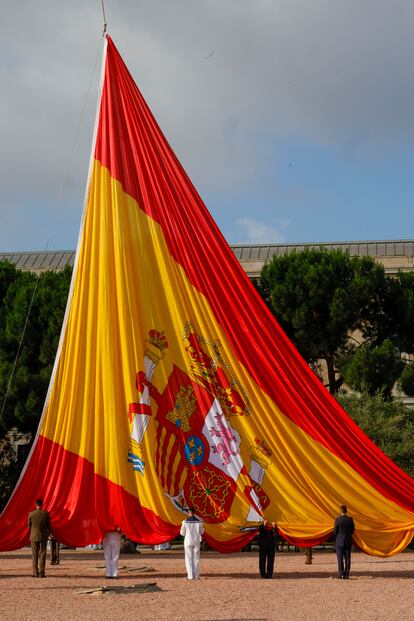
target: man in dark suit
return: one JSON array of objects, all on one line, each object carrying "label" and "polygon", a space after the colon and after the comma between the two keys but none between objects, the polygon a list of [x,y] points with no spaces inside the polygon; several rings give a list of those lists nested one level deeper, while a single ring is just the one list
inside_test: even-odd
[{"label": "man in dark suit", "polygon": [[273,521],[270,525],[265,519],[259,529],[258,541],[259,547],[259,569],[261,577],[264,578],[271,579],[273,576],[274,563],[276,547],[276,536],[277,532],[276,525]]},{"label": "man in dark suit", "polygon": [[36,509],[29,514],[28,519],[28,526],[30,533],[30,539],[32,551],[33,577],[45,577],[46,550],[48,538],[50,533],[50,520],[49,513],[42,508],[43,504],[43,500],[39,498],[36,501]]},{"label": "man in dark suit", "polygon": [[340,510],[340,516],[335,519],[334,528],[334,532],[338,565],[338,577],[342,579],[348,579],[350,571],[351,559],[352,536],[355,530],[354,519],[347,514],[347,509],[346,505],[341,505]]}]

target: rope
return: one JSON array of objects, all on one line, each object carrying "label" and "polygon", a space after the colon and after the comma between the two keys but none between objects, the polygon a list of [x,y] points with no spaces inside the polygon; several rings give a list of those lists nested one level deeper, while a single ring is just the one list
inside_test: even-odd
[{"label": "rope", "polygon": [[[89,82],[88,88],[84,100],[74,138],[71,150],[65,167],[60,186],[59,197],[57,202],[58,206],[54,211],[52,227],[52,233],[56,226],[57,214],[61,211],[63,203],[64,185],[67,173],[70,167],[78,140],[80,131],[84,118],[86,108],[96,71],[100,54],[101,44],[99,44],[97,51],[94,65]],[[18,360],[24,339],[31,311],[37,291],[39,280],[38,276],[36,282],[21,335],[17,352],[14,361],[0,413],[0,420],[1,422],[7,401],[17,365]],[[52,235],[49,235],[45,247],[44,252],[48,251],[49,245]],[[106,22],[104,27],[106,31]]]},{"label": "rope", "polygon": [[70,169],[75,151],[78,142],[80,131],[84,121],[85,113],[96,72],[100,55],[101,43],[99,42],[92,71],[87,90],[81,110],[78,124],[76,128],[72,145],[66,164],[63,170],[63,174],[59,192],[57,196],[57,207],[53,213],[53,220],[51,228],[51,232],[47,240],[44,252],[48,251],[50,242],[57,224],[58,215],[61,213],[63,202],[63,198],[65,191],[65,180]]},{"label": "rope", "polygon": [[27,315],[26,317],[17,352],[9,379],[7,387],[0,414],[0,421],[2,420],[3,414],[11,386],[20,353],[24,338],[28,322],[38,286],[39,278],[40,277],[36,277],[36,282],[31,299]]}]

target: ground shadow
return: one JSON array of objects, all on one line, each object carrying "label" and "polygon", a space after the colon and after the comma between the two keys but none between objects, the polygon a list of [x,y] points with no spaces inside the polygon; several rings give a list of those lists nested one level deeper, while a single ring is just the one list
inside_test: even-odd
[{"label": "ground shadow", "polygon": [[[42,588],[50,588],[47,582],[65,579],[69,581],[90,581],[109,584],[116,584],[116,581],[110,581],[101,575],[88,574],[52,573],[47,573],[45,579],[36,579],[30,575],[10,573],[11,574],[1,573],[0,580],[7,580],[19,578],[26,578],[34,583],[32,588],[39,589],[38,581],[41,581]],[[413,580],[414,570],[387,570],[369,571],[357,570],[351,572],[350,581],[358,579],[406,579]],[[177,579],[182,580],[187,578],[186,572],[170,573],[155,571],[145,572],[137,571],[136,573],[120,574],[117,580],[129,582],[144,579],[148,580],[169,579]],[[273,580],[309,580],[322,579],[326,580],[337,579],[336,575],[331,571],[293,572],[276,572],[273,576]],[[201,580],[207,579],[216,580],[228,579],[241,580],[262,580],[259,574],[242,572],[202,572],[200,576]],[[55,588],[73,588],[73,584],[66,587],[52,587]]]},{"label": "ground shadow", "polygon": [[[351,571],[350,580],[355,579],[370,579],[399,578],[412,580],[414,576],[414,572],[410,570],[401,571],[399,570],[380,570],[376,571]],[[297,572],[279,572],[275,571],[272,580],[297,580],[320,579],[328,580],[337,578],[336,574],[331,571]],[[202,579],[222,580],[222,578],[240,580],[238,579],[263,580],[259,574],[242,572],[201,572],[200,577]],[[186,572],[173,574],[156,571],[150,573],[140,572],[139,577],[148,579],[152,576],[154,578],[183,579],[187,577]],[[124,575],[119,577],[123,579]]]},{"label": "ground shadow", "polygon": [[[97,573],[95,576],[93,572],[87,574],[69,573],[66,569],[66,573],[46,573],[45,579],[35,578],[30,574],[1,573],[0,579],[14,579],[18,578],[30,580],[35,584],[40,583],[45,584],[49,581],[58,580],[83,580],[104,582],[110,584],[115,584],[119,581],[135,581],[140,578],[153,579],[158,578],[159,574],[155,571],[149,572],[140,572],[132,573],[130,571],[127,575],[120,574],[117,580],[106,579],[104,575]],[[170,574],[166,574],[165,577],[175,577]],[[186,573],[178,576],[181,577],[185,577]]]}]

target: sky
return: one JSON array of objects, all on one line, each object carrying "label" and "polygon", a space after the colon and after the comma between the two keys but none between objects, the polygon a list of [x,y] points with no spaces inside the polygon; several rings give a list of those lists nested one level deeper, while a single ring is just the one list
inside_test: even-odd
[{"label": "sky", "polygon": [[[166,136],[228,242],[254,244],[414,238],[414,36],[414,2],[406,0],[104,0],[108,31]],[[3,4],[0,32],[0,252],[75,249],[79,235],[95,121],[103,47],[103,22],[101,0],[73,0],[69,2],[20,0]]]}]

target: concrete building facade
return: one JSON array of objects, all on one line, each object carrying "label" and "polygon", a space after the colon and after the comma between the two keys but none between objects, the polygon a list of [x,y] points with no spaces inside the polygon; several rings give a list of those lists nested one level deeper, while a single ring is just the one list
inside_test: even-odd
[{"label": "concrete building facade", "polygon": [[[414,240],[389,240],[387,241],[362,241],[292,244],[258,244],[250,245],[246,244],[232,245],[231,249],[250,278],[258,278],[264,264],[271,260],[273,256],[283,255],[292,252],[299,252],[305,249],[316,249],[323,247],[331,250],[338,249],[348,253],[352,256],[370,256],[384,266],[386,273],[393,275],[400,271],[414,271]],[[67,265],[73,266],[75,258],[75,251],[48,251],[44,252],[30,252],[0,253],[0,260],[6,260],[15,264],[18,269],[40,273],[44,271],[62,269]]]}]

